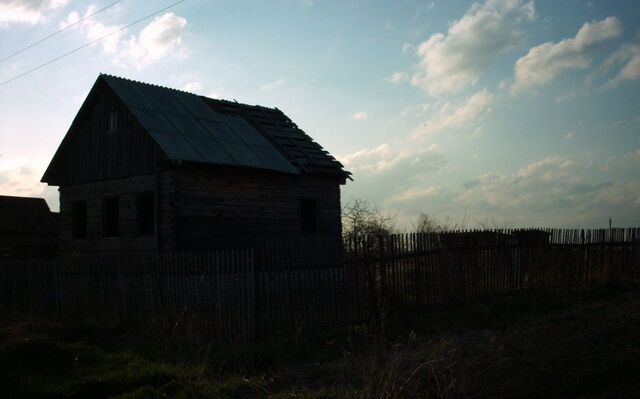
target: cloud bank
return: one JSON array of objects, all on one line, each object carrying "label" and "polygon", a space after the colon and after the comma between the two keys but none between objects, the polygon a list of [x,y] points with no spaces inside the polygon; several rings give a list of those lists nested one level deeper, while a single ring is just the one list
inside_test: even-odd
[{"label": "cloud bank", "polygon": [[46,15],[53,10],[60,9],[67,5],[70,0],[0,0],[0,27],[6,27],[14,23],[24,23],[34,25],[42,22],[46,20]]},{"label": "cloud bank", "polygon": [[618,37],[622,34],[622,23],[615,17],[609,17],[601,21],[588,22],[584,24],[573,38],[563,40],[557,43],[549,42],[531,48],[526,55],[518,59],[514,67],[515,75],[515,81],[510,89],[514,93],[528,90],[545,85],[564,72],[574,69],[586,69],[591,65],[594,50],[597,45]]},{"label": "cloud bank", "polygon": [[437,33],[432,35],[425,41],[418,45],[417,50],[420,60],[417,70],[411,78],[411,83],[433,96],[439,96],[461,90],[474,85],[485,70],[492,65],[499,54],[523,41],[524,34],[518,27],[524,22],[533,20],[536,14],[533,1],[515,0],[489,0],[481,4],[475,3],[462,18],[450,24],[447,33]]},{"label": "cloud bank", "polygon": [[[123,68],[132,67],[139,69],[152,65],[172,55],[184,55],[184,49],[181,47],[186,30],[187,20],[171,12],[167,12],[155,18],[142,29],[137,35],[125,36],[125,31],[114,33],[95,44],[101,46],[104,54],[112,57],[112,62],[116,65]],[[92,17],[85,20],[80,24],[80,29],[90,42],[120,29],[123,25],[108,25],[101,22]],[[80,14],[75,11],[70,13],[65,21],[61,23],[61,27],[80,21]],[[84,15],[88,16],[96,11],[97,5],[91,5]]]}]

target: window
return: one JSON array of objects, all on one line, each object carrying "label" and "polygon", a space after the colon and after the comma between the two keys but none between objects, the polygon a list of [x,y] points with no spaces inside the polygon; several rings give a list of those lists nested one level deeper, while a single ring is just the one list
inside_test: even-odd
[{"label": "window", "polygon": [[76,201],[71,204],[71,211],[72,237],[78,239],[82,238],[86,238],[87,210],[87,206],[86,201]]},{"label": "window", "polygon": [[118,198],[109,198],[103,200],[102,216],[103,218],[103,237],[114,237],[119,235],[119,202]]},{"label": "window", "polygon": [[115,132],[117,129],[117,113],[115,112],[110,112],[106,114],[106,132],[109,133]]},{"label": "window", "polygon": [[154,198],[153,193],[144,193],[138,195],[136,199],[136,212],[138,232],[138,236],[150,236],[154,234]]},{"label": "window", "polygon": [[313,199],[301,199],[300,204],[301,231],[304,234],[313,234],[317,232],[318,218],[317,200]]}]

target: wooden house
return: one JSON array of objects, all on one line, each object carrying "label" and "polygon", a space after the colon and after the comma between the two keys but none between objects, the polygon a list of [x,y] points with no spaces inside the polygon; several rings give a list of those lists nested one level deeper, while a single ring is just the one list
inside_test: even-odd
[{"label": "wooden house", "polygon": [[209,98],[177,90],[101,74],[77,114],[41,180],[60,189],[60,231],[63,249],[74,252],[175,252],[246,246],[268,237],[300,237],[321,250],[337,250],[341,242],[340,187],[350,175],[339,162],[307,135],[280,110]]},{"label": "wooden house", "polygon": [[40,198],[5,196],[0,196],[0,258],[50,257],[58,254],[57,214],[50,211],[48,206],[44,199]]}]

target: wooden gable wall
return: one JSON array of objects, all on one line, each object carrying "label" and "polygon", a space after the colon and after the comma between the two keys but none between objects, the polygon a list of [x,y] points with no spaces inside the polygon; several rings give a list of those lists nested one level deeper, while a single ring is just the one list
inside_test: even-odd
[{"label": "wooden gable wall", "polygon": [[[71,131],[67,142],[62,145],[54,169],[54,185],[70,185],[151,174],[157,170],[158,163],[164,160],[164,155],[154,141],[143,129],[135,118],[108,86],[103,85],[93,98],[88,98],[92,103],[80,118],[76,131]],[[107,115],[110,111],[117,114],[117,130],[107,133]]]}]

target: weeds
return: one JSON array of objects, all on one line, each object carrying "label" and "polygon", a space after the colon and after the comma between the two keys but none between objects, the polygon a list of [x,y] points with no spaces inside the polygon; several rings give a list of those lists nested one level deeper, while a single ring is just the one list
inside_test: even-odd
[{"label": "weeds", "polygon": [[592,397],[632,397],[640,394],[640,383],[636,381],[640,356],[640,296],[636,288],[605,287],[586,291],[541,292],[512,297],[501,297],[459,304],[444,311],[413,310],[399,313],[387,308],[376,325],[364,325],[297,337],[289,342],[216,345],[211,338],[185,328],[169,338],[152,333],[133,335],[116,330],[102,330],[86,326],[66,326],[36,321],[17,323],[0,328],[0,397],[23,398],[59,398],[90,397],[147,398],[162,397],[205,398],[384,398],[393,399],[416,398],[531,397],[557,396]]}]

